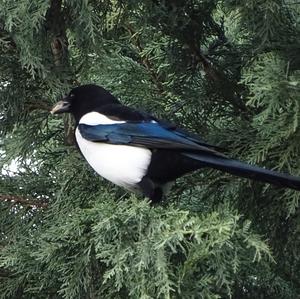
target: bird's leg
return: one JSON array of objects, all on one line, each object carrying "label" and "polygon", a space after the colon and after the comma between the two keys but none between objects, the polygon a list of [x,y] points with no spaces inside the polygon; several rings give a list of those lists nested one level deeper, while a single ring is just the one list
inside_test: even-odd
[{"label": "bird's leg", "polygon": [[145,176],[138,184],[142,191],[144,195],[150,199],[152,205],[158,203],[162,200],[163,194],[161,187],[157,187],[151,179]]},{"label": "bird's leg", "polygon": [[157,204],[161,202],[163,196],[163,192],[161,188],[160,187],[156,187],[154,190],[154,192],[151,198],[150,198],[152,206],[153,205]]}]

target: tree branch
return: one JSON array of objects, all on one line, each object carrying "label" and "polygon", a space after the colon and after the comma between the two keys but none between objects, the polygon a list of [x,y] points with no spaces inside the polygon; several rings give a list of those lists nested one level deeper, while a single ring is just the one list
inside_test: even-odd
[{"label": "tree branch", "polygon": [[39,102],[29,102],[27,106],[27,107],[30,112],[36,110],[41,110],[50,112],[50,111],[52,107],[45,102],[41,101]]},{"label": "tree branch", "polygon": [[6,45],[6,49],[9,50],[16,50],[17,46],[16,46],[15,42],[11,36],[9,32],[7,32],[4,28],[4,21],[0,19],[0,34],[1,42]]},{"label": "tree branch", "polygon": [[[50,0],[50,7],[47,12],[46,17],[46,21],[48,33],[51,39],[50,44],[51,49],[53,58],[53,63],[57,72],[60,73],[66,72],[71,73],[71,68],[69,60],[68,41],[66,33],[66,17],[63,10],[63,0]],[[65,136],[64,140],[66,145],[74,145],[75,141],[72,123],[70,116],[64,116],[64,130]],[[66,83],[71,85],[74,82],[68,78]],[[63,77],[61,81],[66,81]]]},{"label": "tree branch", "polygon": [[210,61],[201,51],[197,45],[191,42],[186,44],[194,56],[197,62],[202,65],[202,68],[208,77],[218,85],[220,86],[223,91],[222,94],[225,100],[232,104],[233,107],[238,111],[246,112],[248,110],[244,102],[240,99],[238,95],[239,87],[237,83],[232,81],[228,79],[224,73],[216,69]]},{"label": "tree branch", "polygon": [[134,30],[130,25],[127,25],[125,28],[129,33],[131,37],[131,38],[134,42],[134,46],[138,49],[142,64],[147,70],[149,73],[153,82],[156,86],[159,92],[163,94],[164,90],[162,83],[161,83],[158,75],[154,69],[154,67],[147,57],[142,57],[141,53],[143,52],[143,49],[141,45],[140,40],[138,36]]},{"label": "tree branch", "polygon": [[20,196],[14,195],[6,195],[0,194],[0,201],[6,202],[10,202],[14,204],[20,204],[25,206],[43,208],[45,208],[49,205],[47,204],[49,203],[38,200],[26,198]]},{"label": "tree branch", "polygon": [[[153,0],[153,3],[158,6],[163,10],[165,10],[165,15],[156,21],[155,26],[157,26],[167,35],[178,40],[189,49],[190,55],[194,58],[197,65],[200,65],[209,79],[216,84],[216,90],[218,90],[222,98],[231,105],[238,115],[242,115],[246,119],[248,109],[241,97],[239,95],[241,88],[237,83],[229,78],[224,71],[215,67],[211,61],[202,53],[200,46],[200,42],[202,38],[203,30],[203,25],[199,16],[201,13],[199,9],[192,9],[182,1],[161,1]],[[212,17],[207,21],[215,34],[219,37],[219,39],[223,44],[227,42],[227,40],[221,25],[217,24]],[[170,24],[172,12],[176,11],[185,21],[181,24],[178,20],[172,28],[170,28]]]}]

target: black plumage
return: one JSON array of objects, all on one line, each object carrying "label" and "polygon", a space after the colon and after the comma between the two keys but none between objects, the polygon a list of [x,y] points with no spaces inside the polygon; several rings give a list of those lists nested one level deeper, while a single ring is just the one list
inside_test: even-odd
[{"label": "black plumage", "polygon": [[[73,89],[66,97],[53,108],[53,113],[70,112],[74,115],[78,133],[77,138],[84,140],[83,149],[91,147],[95,144],[107,144],[122,149],[122,146],[145,148],[142,159],[146,160],[133,165],[132,171],[139,171],[139,180],[124,185],[132,190],[140,189],[144,195],[148,197],[154,202],[160,201],[164,193],[165,187],[179,177],[203,167],[208,167],[227,172],[238,176],[269,183],[279,186],[300,190],[300,178],[253,166],[227,157],[218,151],[216,147],[208,144],[199,137],[165,121],[160,120],[146,113],[138,111],[123,105],[112,95],[104,89],[95,85],[85,85]],[[86,157],[90,164],[101,174],[101,164],[94,162],[98,166],[93,166],[93,161],[98,159],[97,154],[92,152],[94,157]],[[95,116],[100,116],[104,119],[104,123],[97,123]],[[115,158],[108,155],[106,163],[109,171],[109,159]],[[150,150],[150,159],[146,161]],[[140,164],[144,167],[141,173]],[[122,159],[127,159],[125,155]],[[124,172],[124,181],[126,176]]]}]

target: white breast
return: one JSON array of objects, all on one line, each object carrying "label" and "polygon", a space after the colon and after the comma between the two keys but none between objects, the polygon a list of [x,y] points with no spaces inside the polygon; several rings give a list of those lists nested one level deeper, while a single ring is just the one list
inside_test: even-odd
[{"label": "white breast", "polygon": [[[117,185],[124,187],[131,190],[136,188],[136,184],[139,183],[145,174],[150,163],[151,157],[151,151],[145,148],[122,145],[115,145],[98,142],[92,142],[83,138],[77,128],[75,132],[76,140],[83,155],[90,165],[98,174]],[[124,123],[124,121],[114,121],[99,113],[95,112],[92,112],[85,115],[80,119],[79,123],[82,123],[92,125],[103,124]]]}]

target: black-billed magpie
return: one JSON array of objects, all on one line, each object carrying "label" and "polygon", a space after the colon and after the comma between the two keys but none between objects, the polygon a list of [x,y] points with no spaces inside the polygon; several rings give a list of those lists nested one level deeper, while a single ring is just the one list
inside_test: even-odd
[{"label": "black-billed magpie", "polygon": [[300,190],[300,178],[257,167],[229,158],[217,151],[217,147],[208,144],[199,137],[175,126],[143,112],[138,111],[123,105],[110,93],[102,87],[90,84],[77,87],[71,90],[69,94],[56,104],[50,112],[54,114],[69,112],[73,114],[76,122],[75,138],[82,154],[94,170],[103,177],[117,185],[124,187],[132,191],[140,191],[153,202],[159,202],[175,180],[179,177],[203,167],[208,167],[227,172],[231,174],[294,189]]}]

